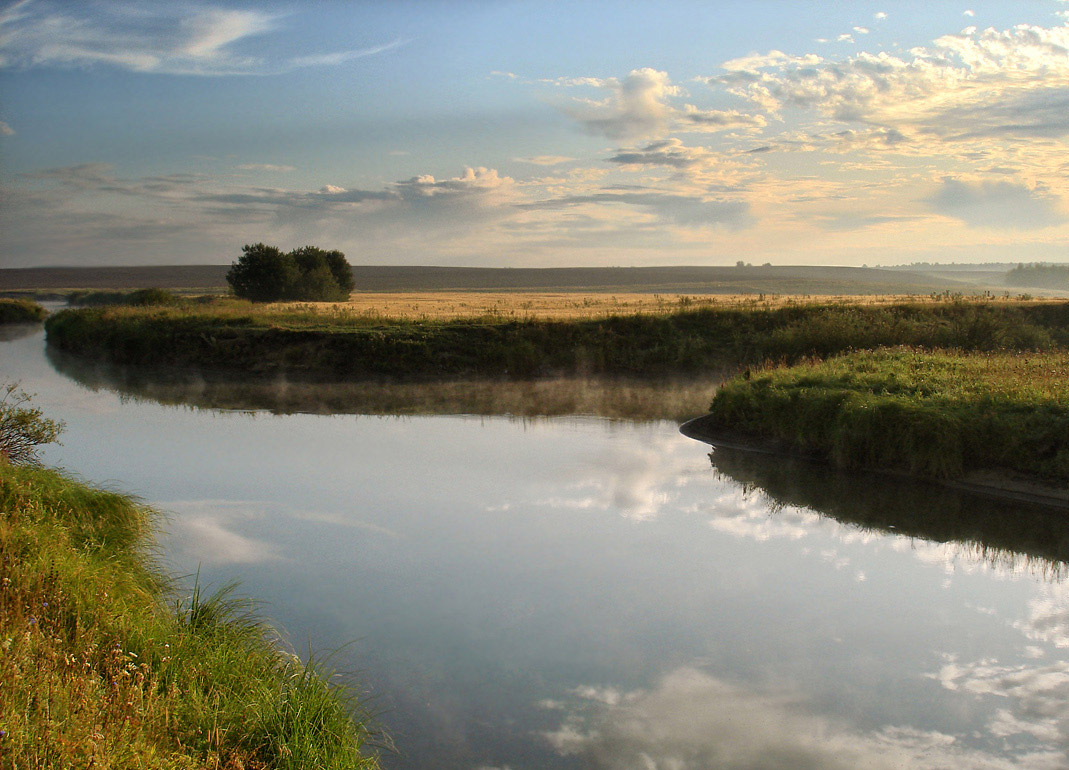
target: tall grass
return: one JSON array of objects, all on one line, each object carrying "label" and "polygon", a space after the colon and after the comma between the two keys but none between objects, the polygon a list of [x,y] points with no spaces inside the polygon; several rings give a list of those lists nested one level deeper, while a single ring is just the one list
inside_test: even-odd
[{"label": "tall grass", "polygon": [[323,313],[307,307],[258,308],[246,303],[224,302],[200,306],[86,309],[57,313],[46,322],[49,344],[71,352],[123,363],[232,368],[251,373],[299,372],[346,378],[373,375],[432,377],[470,374],[523,377],[568,373],[645,375],[704,371],[730,365],[831,355],[846,350],[900,345],[978,350],[1013,349],[1042,350],[1069,344],[1069,302],[959,301],[892,304],[804,304],[773,307],[703,307],[564,320],[485,317],[434,321],[384,318],[339,308]]},{"label": "tall grass", "polygon": [[376,768],[376,757],[367,750],[371,734],[356,702],[313,658],[304,664],[282,651],[277,638],[228,587],[208,596],[198,584],[172,608],[164,599],[172,588],[148,566],[146,551],[153,513],[124,496],[87,487],[49,470],[0,463],[0,764],[5,768]]},{"label": "tall grass", "polygon": [[950,478],[981,469],[1009,470],[1044,477],[1060,483],[1069,482],[1069,354],[1063,351],[1042,353],[935,351],[899,349],[852,353],[792,366],[766,369],[723,385],[714,397],[706,428],[770,437],[795,450],[820,456],[841,466],[895,469],[938,478]]},{"label": "tall grass", "polygon": [[35,302],[24,299],[8,299],[0,298],[0,324],[25,323],[37,323],[43,321],[48,315],[47,310]]}]

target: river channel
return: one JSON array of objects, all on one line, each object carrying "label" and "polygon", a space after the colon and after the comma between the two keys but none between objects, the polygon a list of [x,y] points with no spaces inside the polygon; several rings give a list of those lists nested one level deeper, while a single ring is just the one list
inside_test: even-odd
[{"label": "river channel", "polygon": [[297,397],[290,383],[274,403],[266,392],[229,392],[214,383],[154,383],[151,377],[109,372],[48,352],[40,328],[0,340],[0,378],[18,379],[48,416],[66,421],[62,445],[49,447],[42,459],[96,485],[132,493],[166,514],[159,537],[160,558],[169,572],[216,585],[235,579],[299,652],[336,650],[331,662],[357,684],[397,749],[382,755],[386,770],[582,768],[642,769],[959,768],[1069,768],[1069,586],[1069,514],[898,479],[840,474],[805,463],[707,447],[678,433],[678,411],[707,404],[710,382],[651,386],[569,383],[571,390],[600,389],[596,398],[554,395],[551,406],[520,408],[541,385],[493,387],[469,383],[423,397],[414,385],[395,399],[332,389],[323,398]]}]

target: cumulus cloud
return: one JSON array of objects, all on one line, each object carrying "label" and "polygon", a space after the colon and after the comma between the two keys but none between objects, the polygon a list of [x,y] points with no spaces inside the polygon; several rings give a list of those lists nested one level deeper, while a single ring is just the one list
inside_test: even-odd
[{"label": "cumulus cloud", "polygon": [[668,97],[680,94],[680,89],[672,84],[667,73],[650,68],[633,69],[623,80],[582,78],[568,80],[564,85],[575,86],[594,86],[611,91],[611,97],[601,101],[587,100],[569,107],[567,111],[584,125],[589,132],[615,139],[635,138],[659,134],[668,126],[671,110],[667,102]]},{"label": "cumulus cloud", "polygon": [[205,5],[102,2],[84,5],[42,0],[31,2],[24,0],[0,13],[0,67],[77,67],[110,66],[142,73],[196,75],[235,75],[280,72],[308,66],[329,66],[380,53],[404,44],[402,40],[366,48],[293,57],[271,57],[269,45],[251,49],[247,42],[279,31],[287,14],[253,10],[222,8]]},{"label": "cumulus cloud", "polygon": [[930,46],[912,49],[909,56],[864,52],[841,61],[825,61],[812,57],[790,57],[778,51],[724,62],[725,74],[709,80],[774,112],[789,106],[817,110],[824,116],[842,121],[865,123],[912,134],[950,139],[972,133],[1062,136],[1069,134],[1069,27],[1045,28],[1022,24],[1006,31],[970,29],[937,38]]},{"label": "cumulus cloud", "polygon": [[13,136],[16,132],[10,126],[10,125],[3,121],[0,121],[0,136]]},{"label": "cumulus cloud", "polygon": [[1058,208],[1057,200],[1044,190],[1006,181],[967,182],[952,178],[945,178],[940,187],[926,202],[932,211],[958,219],[973,227],[995,227],[1021,229],[1037,229],[1066,222],[1067,218]]}]

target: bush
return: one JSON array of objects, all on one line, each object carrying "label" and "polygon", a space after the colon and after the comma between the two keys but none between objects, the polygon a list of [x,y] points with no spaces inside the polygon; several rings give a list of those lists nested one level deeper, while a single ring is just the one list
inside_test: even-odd
[{"label": "bush", "polygon": [[316,301],[345,301],[354,287],[352,271],[342,252],[336,250],[326,251],[309,245],[284,253],[276,247],[258,243],[243,247],[243,255],[228,271],[227,280],[235,294],[239,297],[260,302],[287,300]]},{"label": "bush", "polygon": [[19,464],[37,464],[37,452],[40,445],[55,442],[64,424],[43,417],[40,409],[28,406],[31,396],[20,389],[17,383],[10,383],[1,387],[0,404],[0,462],[4,461]]}]

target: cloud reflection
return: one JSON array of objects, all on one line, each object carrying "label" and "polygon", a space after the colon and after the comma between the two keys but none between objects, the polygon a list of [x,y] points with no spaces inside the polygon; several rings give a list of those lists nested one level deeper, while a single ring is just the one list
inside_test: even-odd
[{"label": "cloud reflection", "polygon": [[258,563],[283,559],[277,545],[242,534],[239,530],[249,522],[263,517],[263,507],[253,502],[215,500],[177,501],[160,505],[175,514],[166,524],[167,535],[166,542],[172,552],[182,558],[213,566]]},{"label": "cloud reflection", "polygon": [[698,464],[686,444],[673,436],[669,438],[653,438],[644,446],[634,445],[597,456],[575,470],[575,478],[563,489],[569,494],[553,496],[539,503],[555,508],[605,511],[614,510],[624,517],[636,521],[651,521],[657,519],[670,503],[678,499],[680,487],[685,484],[688,472]]},{"label": "cloud reflection", "polygon": [[[651,689],[620,693],[610,688],[580,688],[572,692],[574,704],[558,729],[544,736],[561,755],[578,757],[586,767],[619,770],[684,770],[714,768],[721,770],[839,770],[882,770],[954,768],[964,770],[1065,767],[1065,753],[1037,746],[1018,757],[993,754],[964,746],[956,736],[908,727],[888,726],[869,733],[809,711],[802,699],[790,692],[755,692],[724,682],[694,667],[682,667],[669,673]],[[1013,717],[1007,716],[1001,724],[1009,726]]]}]

